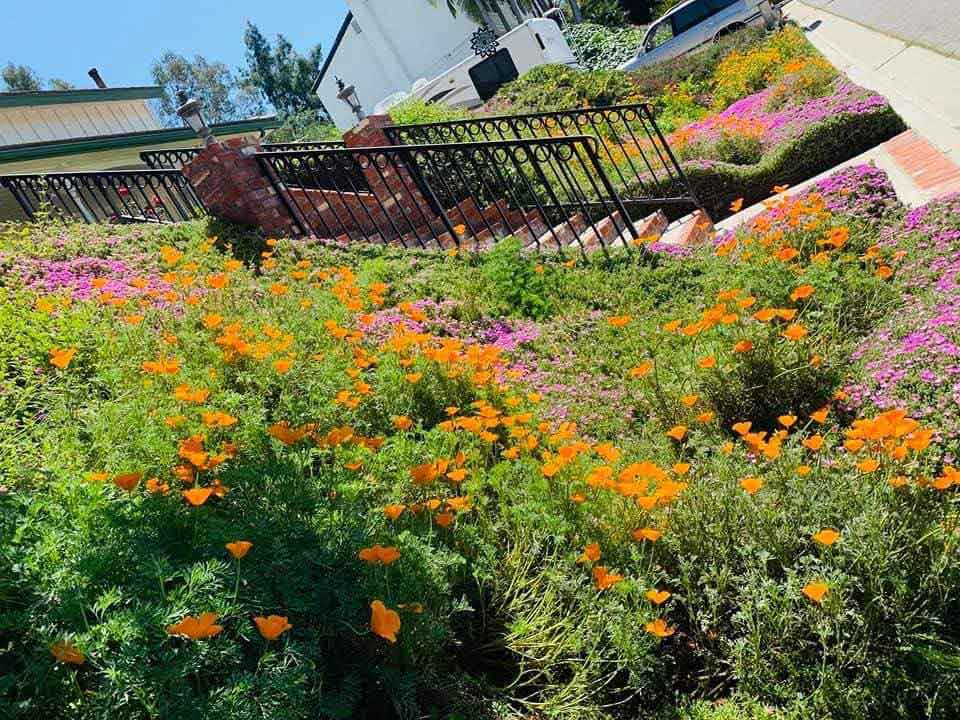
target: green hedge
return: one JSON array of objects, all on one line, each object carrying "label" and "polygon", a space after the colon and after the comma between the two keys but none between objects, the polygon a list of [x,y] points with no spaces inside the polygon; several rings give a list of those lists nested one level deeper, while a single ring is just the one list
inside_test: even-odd
[{"label": "green hedge", "polygon": [[[836,116],[808,128],[802,136],[784,143],[765,155],[758,164],[745,166],[717,162],[707,165],[697,161],[681,164],[694,192],[714,222],[730,215],[729,205],[736,199],[743,198],[745,207],[769,197],[775,185],[797,184],[815,176],[872,148],[905,130],[906,125],[893,109],[888,106],[877,112],[858,115],[845,114]],[[667,192],[682,192],[679,182],[674,182]]]}]

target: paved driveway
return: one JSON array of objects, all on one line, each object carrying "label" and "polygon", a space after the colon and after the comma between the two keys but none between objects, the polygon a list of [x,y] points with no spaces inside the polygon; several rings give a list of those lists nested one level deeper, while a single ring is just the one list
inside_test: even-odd
[{"label": "paved driveway", "polygon": [[944,53],[960,57],[960,0],[803,0],[805,4],[823,9],[911,43],[919,44]]}]

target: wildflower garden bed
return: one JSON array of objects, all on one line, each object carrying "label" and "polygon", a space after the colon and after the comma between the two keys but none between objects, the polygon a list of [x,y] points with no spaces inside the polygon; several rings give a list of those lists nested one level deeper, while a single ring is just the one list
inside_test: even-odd
[{"label": "wildflower garden bed", "polygon": [[433,255],[370,247],[344,250],[195,223],[165,229],[10,225],[0,232],[0,716],[14,718],[768,718],[951,717],[960,699],[956,437],[956,290],[957,198],[906,214],[880,171],[867,167],[844,172],[797,199],[772,198],[767,213],[708,247],[614,254],[610,260],[530,256],[509,240],[485,255]]}]

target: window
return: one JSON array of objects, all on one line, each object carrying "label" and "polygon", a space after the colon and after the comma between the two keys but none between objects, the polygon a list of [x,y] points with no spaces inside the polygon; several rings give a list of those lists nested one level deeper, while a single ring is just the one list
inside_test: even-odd
[{"label": "window", "polygon": [[729,7],[739,0],[708,0],[709,8],[714,12],[719,12]]},{"label": "window", "polygon": [[673,27],[674,35],[678,36],[705,20],[717,12],[709,7],[707,0],[696,0],[696,1],[674,12],[670,17]]},{"label": "window", "polygon": [[674,37],[673,28],[670,21],[668,20],[658,24],[649,31],[645,45],[645,50],[648,52],[662,45]]},{"label": "window", "polygon": [[481,99],[485,101],[493,97],[502,85],[518,78],[519,74],[514,62],[508,50],[504,47],[494,55],[473,66],[469,71],[470,77]]}]

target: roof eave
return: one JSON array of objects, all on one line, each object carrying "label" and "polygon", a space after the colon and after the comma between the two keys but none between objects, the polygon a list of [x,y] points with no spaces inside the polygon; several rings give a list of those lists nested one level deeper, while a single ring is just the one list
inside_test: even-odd
[{"label": "roof eave", "polygon": [[319,73],[311,89],[311,93],[315,94],[326,75],[327,72],[353,19],[353,14],[351,10],[347,15],[342,25]]}]

